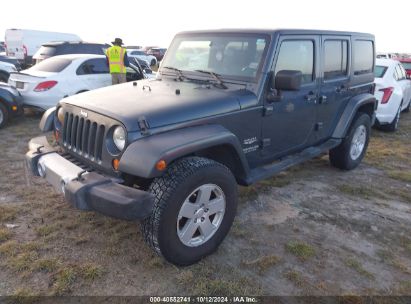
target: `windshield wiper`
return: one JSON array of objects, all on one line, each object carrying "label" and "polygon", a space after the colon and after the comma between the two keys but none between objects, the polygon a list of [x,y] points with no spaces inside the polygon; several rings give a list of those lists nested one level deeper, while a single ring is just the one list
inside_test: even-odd
[{"label": "windshield wiper", "polygon": [[212,76],[216,81],[221,88],[226,89],[227,89],[227,87],[221,79],[220,76],[222,76],[218,74],[211,71],[203,70],[195,70],[196,72],[208,74]]},{"label": "windshield wiper", "polygon": [[176,72],[178,76],[178,80],[182,81],[185,78],[187,78],[183,75],[182,70],[179,69],[174,67],[168,66],[163,66],[165,67],[161,67],[163,68],[175,71]]}]

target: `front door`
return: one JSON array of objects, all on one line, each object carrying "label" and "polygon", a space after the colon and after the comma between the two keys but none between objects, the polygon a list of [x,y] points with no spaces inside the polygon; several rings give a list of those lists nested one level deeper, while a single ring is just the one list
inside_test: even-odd
[{"label": "front door", "polygon": [[321,74],[321,79],[320,92],[318,100],[317,115],[317,127],[316,138],[318,142],[324,141],[330,137],[336,125],[341,114],[352,94],[348,87],[349,80],[350,52],[350,36],[322,36]]},{"label": "front door", "polygon": [[263,142],[263,157],[267,159],[274,159],[290,153],[296,152],[310,145],[312,142],[316,119],[316,111],[318,92],[317,72],[318,70],[318,55],[319,37],[314,35],[304,35],[302,36],[282,36],[279,41],[277,48],[273,66],[274,76],[278,71],[285,70],[297,70],[302,72],[302,81],[301,88],[296,91],[286,91],[276,92],[282,97],[277,101],[273,102],[265,101],[265,112],[263,120],[263,128],[262,132]]}]

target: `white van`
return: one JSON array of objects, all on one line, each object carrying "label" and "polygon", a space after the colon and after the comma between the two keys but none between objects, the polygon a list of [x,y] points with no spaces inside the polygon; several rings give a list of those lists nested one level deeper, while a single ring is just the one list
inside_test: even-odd
[{"label": "white van", "polygon": [[6,55],[14,57],[22,61],[27,64],[31,64],[32,57],[41,46],[43,44],[47,42],[56,41],[81,41],[81,38],[77,35],[68,33],[50,32],[33,30],[21,29],[6,29],[5,35]]}]

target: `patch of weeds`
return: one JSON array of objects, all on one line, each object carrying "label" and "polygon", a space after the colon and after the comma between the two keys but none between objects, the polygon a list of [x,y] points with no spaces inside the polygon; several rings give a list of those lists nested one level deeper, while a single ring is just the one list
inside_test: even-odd
[{"label": "patch of weeds", "polygon": [[33,270],[45,272],[53,272],[57,270],[59,265],[61,263],[58,259],[52,258],[51,259],[47,258],[41,258],[34,263]]},{"label": "patch of weeds", "polygon": [[370,199],[374,197],[384,198],[384,199],[388,198],[385,194],[371,187],[360,186],[356,186],[345,184],[341,185],[337,185],[337,187],[338,191],[351,196],[364,198],[366,199]]},{"label": "patch of weeds", "polygon": [[19,272],[29,270],[37,259],[39,255],[35,252],[24,252],[26,253],[21,253],[16,256],[11,258],[8,262],[8,267],[14,270]]},{"label": "patch of weeds", "polygon": [[190,270],[183,270],[185,271],[181,271],[177,276],[177,280],[182,284],[186,284],[187,285],[191,284],[194,280],[194,275],[192,271]]},{"label": "patch of weeds", "polygon": [[400,282],[399,290],[398,290],[400,294],[408,295],[411,294],[411,280],[407,280],[409,281],[404,281]]},{"label": "patch of weeds", "polygon": [[46,225],[38,227],[35,229],[38,236],[42,237],[46,237],[50,235],[54,232],[56,231],[56,225]]},{"label": "patch of weeds", "polygon": [[280,261],[281,259],[277,256],[273,255],[269,255],[267,256],[263,256],[251,261],[246,261],[245,260],[244,265],[249,266],[256,267],[260,273],[263,273],[270,269],[273,266],[277,265]]},{"label": "patch of weeds", "polygon": [[305,261],[310,258],[314,256],[315,256],[315,249],[310,245],[306,243],[299,241],[291,241],[287,243],[285,247],[287,251],[299,258],[300,260]]},{"label": "patch of weeds", "polygon": [[159,258],[161,257],[155,256],[148,262],[149,267],[156,268],[163,268],[165,264],[164,263],[163,259]]},{"label": "patch of weeds", "polygon": [[407,266],[395,258],[395,257],[392,253],[392,252],[385,250],[379,250],[378,252],[377,250],[377,255],[383,262],[396,268],[404,272],[409,274],[410,272]]},{"label": "patch of weeds", "polygon": [[2,222],[11,221],[15,219],[18,214],[20,210],[20,208],[15,206],[10,206],[0,205],[0,222]]},{"label": "patch of weeds", "polygon": [[271,178],[260,181],[258,184],[266,187],[277,187],[279,188],[284,187],[290,184],[293,180],[294,179],[289,172],[282,172],[278,174]]},{"label": "patch of weeds", "polygon": [[393,190],[390,190],[387,192],[391,195],[396,196],[403,200],[404,202],[409,203],[411,204],[411,191],[410,191],[407,189],[397,189]]},{"label": "patch of weeds", "polygon": [[235,236],[241,238],[243,238],[247,236],[247,232],[243,224],[235,220],[231,228],[230,233]]},{"label": "patch of weeds", "polygon": [[11,238],[12,234],[9,229],[5,228],[0,228],[0,242],[8,240]]},{"label": "patch of weeds", "polygon": [[61,295],[66,293],[70,291],[72,286],[75,281],[77,277],[77,276],[76,272],[74,268],[70,266],[67,266],[63,268],[55,275],[55,280],[53,286],[53,293],[56,295]]},{"label": "patch of weeds", "polygon": [[86,263],[88,264],[81,265],[79,269],[79,275],[85,279],[89,281],[93,281],[98,278],[102,276],[103,272],[103,269],[99,266],[95,264],[90,263]]},{"label": "patch of weeds", "polygon": [[12,240],[4,243],[0,245],[0,255],[4,255],[10,257],[14,256],[18,253],[19,247],[19,243],[18,245],[17,241]]},{"label": "patch of weeds", "polygon": [[349,267],[353,269],[358,273],[368,278],[369,279],[374,279],[374,275],[363,268],[363,267],[358,261],[353,258],[350,258],[345,261],[345,264]]},{"label": "patch of weeds", "polygon": [[411,171],[407,170],[390,170],[386,173],[388,173],[388,176],[392,178],[397,180],[406,182],[411,183]]},{"label": "patch of weeds", "polygon": [[244,294],[257,295],[261,293],[261,289],[252,282],[246,278],[242,277],[242,278],[226,280],[220,279],[210,279],[202,277],[195,280],[193,293],[202,296],[222,296],[220,295],[229,296],[235,296],[240,294]]},{"label": "patch of weeds", "polygon": [[290,281],[296,286],[301,288],[304,285],[305,281],[302,276],[301,273],[295,270],[291,270],[284,273],[284,277]]}]

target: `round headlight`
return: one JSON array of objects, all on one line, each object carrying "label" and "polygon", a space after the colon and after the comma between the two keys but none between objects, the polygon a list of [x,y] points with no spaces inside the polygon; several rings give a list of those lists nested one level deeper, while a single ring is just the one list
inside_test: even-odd
[{"label": "round headlight", "polygon": [[59,121],[63,126],[64,123],[64,114],[63,109],[64,108],[60,107],[57,113],[57,117]]},{"label": "round headlight", "polygon": [[121,151],[124,149],[126,142],[126,133],[123,127],[119,126],[117,126],[114,131],[113,134],[113,139],[114,143],[119,150]]}]

